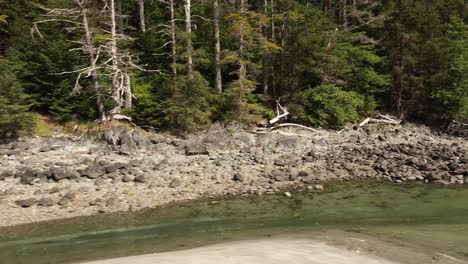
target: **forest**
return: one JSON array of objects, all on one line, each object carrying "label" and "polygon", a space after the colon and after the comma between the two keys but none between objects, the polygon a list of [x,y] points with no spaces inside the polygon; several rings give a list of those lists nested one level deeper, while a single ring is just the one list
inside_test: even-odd
[{"label": "forest", "polygon": [[277,101],[290,111],[289,120],[302,125],[335,129],[378,113],[390,113],[402,119],[433,125],[443,125],[453,120],[466,120],[468,116],[468,32],[466,13],[468,5],[462,0],[165,0],[0,0],[0,137],[12,137],[28,131],[34,121],[34,113],[48,115],[61,122],[74,121],[86,122],[128,118],[141,127],[178,133],[193,132],[207,127],[214,122],[236,121],[245,124],[258,124],[275,116]]}]

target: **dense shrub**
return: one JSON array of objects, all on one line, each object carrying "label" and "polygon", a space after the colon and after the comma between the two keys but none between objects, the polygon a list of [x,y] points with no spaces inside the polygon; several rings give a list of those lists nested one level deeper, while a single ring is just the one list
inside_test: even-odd
[{"label": "dense shrub", "polygon": [[308,123],[315,125],[322,126],[339,127],[343,126],[347,123],[356,120],[360,117],[360,113],[364,108],[365,103],[362,95],[352,91],[345,91],[334,85],[322,85],[305,91],[304,92],[304,99],[303,106]]}]

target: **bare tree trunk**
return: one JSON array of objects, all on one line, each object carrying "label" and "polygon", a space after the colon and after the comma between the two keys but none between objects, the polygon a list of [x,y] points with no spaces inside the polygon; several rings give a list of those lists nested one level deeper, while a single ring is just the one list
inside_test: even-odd
[{"label": "bare tree trunk", "polygon": [[131,80],[130,75],[126,74],[125,73],[124,79],[125,77],[125,86],[124,84],[125,90],[125,108],[127,109],[131,109],[133,105],[133,97],[131,84]]},{"label": "bare tree trunk", "polygon": [[117,12],[116,16],[118,23],[118,31],[120,34],[124,34],[124,24],[123,19],[122,4],[122,0],[116,0],[116,4]]},{"label": "bare tree trunk", "polygon": [[100,121],[106,121],[106,115],[104,105],[102,98],[101,91],[96,70],[96,56],[94,46],[92,42],[92,39],[90,31],[89,26],[87,15],[86,0],[76,0],[75,2],[77,3],[81,11],[82,19],[82,23],[84,30],[85,44],[84,51],[87,51],[88,53],[90,67],[90,71],[94,89],[94,93],[96,98],[96,104],[99,116]]},{"label": "bare tree trunk", "polygon": [[[269,91],[269,85],[268,66],[268,55],[266,51],[266,49],[263,53],[263,93],[264,95],[268,95]],[[264,0],[264,4],[263,9],[265,17],[266,16],[268,16],[268,0]],[[266,39],[268,34],[267,30],[267,26],[264,26],[263,31],[264,36]]]},{"label": "bare tree trunk", "polygon": [[340,19],[340,23],[345,29],[347,26],[347,0],[340,0],[340,10],[339,15]]},{"label": "bare tree trunk", "polygon": [[191,79],[193,78],[193,63],[192,52],[193,48],[192,43],[192,31],[191,10],[191,0],[185,0],[185,5],[184,5],[186,21],[186,25],[187,41],[186,45],[187,53],[187,66],[186,64],[187,70],[186,68],[188,78]]},{"label": "bare tree trunk", "polygon": [[169,0],[170,8],[170,20],[171,18],[170,27],[171,32],[172,50],[172,68],[174,80],[177,76],[177,57],[176,44],[177,46],[176,33],[175,15],[174,6],[174,0]]},{"label": "bare tree trunk", "polygon": [[214,33],[214,37],[215,67],[215,87],[218,92],[218,93],[222,93],[223,90],[222,85],[222,80],[221,57],[220,33],[219,18],[220,14],[219,0],[213,0],[213,21]]},{"label": "bare tree trunk", "polygon": [[[271,18],[271,41],[273,44],[276,40],[275,31],[276,31],[274,18],[275,14],[274,4],[274,0],[270,0]],[[274,63],[270,63],[271,65],[271,80],[273,96],[274,97],[276,98],[277,94],[276,80],[275,76],[275,72]]]},{"label": "bare tree trunk", "polygon": [[120,114],[121,112],[122,101],[121,100],[121,89],[119,80],[120,74],[118,62],[117,45],[116,21],[115,10],[115,0],[110,0],[110,5],[111,27],[111,53],[112,67],[111,65],[112,85],[112,90],[113,108],[111,112],[112,115]]},{"label": "bare tree trunk", "polygon": [[239,46],[239,67],[240,65],[239,72],[239,79],[241,80],[245,80],[246,78],[246,67],[243,56],[244,54],[244,17],[243,17],[245,13],[245,1],[247,0],[240,0],[240,9],[241,21],[239,27],[239,39],[240,37]]},{"label": "bare tree trunk", "polygon": [[140,24],[140,28],[142,32],[146,32],[146,28],[145,13],[145,0],[139,0],[139,10]]},{"label": "bare tree trunk", "polygon": [[280,69],[280,92],[283,92],[284,90],[284,74],[285,54],[285,39],[286,23],[286,19],[283,15],[283,17],[280,30],[280,40],[281,48]]}]

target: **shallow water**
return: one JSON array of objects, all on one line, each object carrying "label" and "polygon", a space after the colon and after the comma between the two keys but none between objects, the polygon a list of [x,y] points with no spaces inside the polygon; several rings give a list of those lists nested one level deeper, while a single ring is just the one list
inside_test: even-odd
[{"label": "shallow water", "polygon": [[464,259],[468,259],[468,187],[441,187],[424,185],[412,186],[403,186],[380,184],[354,183],[336,185],[327,188],[326,192],[295,194],[290,198],[283,196],[268,196],[232,199],[219,201],[214,204],[210,201],[200,201],[173,205],[163,208],[149,209],[136,213],[118,213],[47,222],[0,229],[0,263],[63,263],[175,250],[229,240],[255,238],[270,235],[311,232],[330,229],[357,232],[411,244],[415,247],[444,253]]}]

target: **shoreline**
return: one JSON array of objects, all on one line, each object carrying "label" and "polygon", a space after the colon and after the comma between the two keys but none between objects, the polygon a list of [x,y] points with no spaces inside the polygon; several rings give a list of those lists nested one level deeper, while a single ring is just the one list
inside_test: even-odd
[{"label": "shoreline", "polygon": [[328,182],[367,180],[372,182],[462,184],[468,183],[468,142],[463,138],[441,137],[434,134],[428,128],[410,124],[403,126],[371,126],[358,130],[351,129],[340,133],[327,131],[314,132],[291,128],[266,134],[254,134],[241,130],[233,131],[215,124],[208,132],[183,139],[151,133],[139,146],[121,144],[118,149],[111,149],[106,142],[82,139],[77,141],[64,136],[53,138],[37,138],[0,146],[0,210],[0,227],[116,212],[136,211],[167,205],[172,203],[219,197],[278,194],[289,188],[310,191],[321,191]]},{"label": "shoreline", "polygon": [[128,257],[88,262],[84,262],[80,264],[121,264],[126,263],[130,264],[134,263],[143,264],[157,263],[162,264],[183,264],[187,263],[198,264],[215,264],[219,263],[232,264],[238,263],[251,264],[267,263],[274,264],[289,262],[300,264],[337,264],[341,263],[354,264],[359,264],[363,263],[372,264],[398,264],[397,262],[389,261],[382,258],[365,253],[365,254],[356,251],[346,250],[328,245],[323,242],[319,242],[315,240],[303,239],[298,239],[275,238],[269,239],[229,242],[185,250]]},{"label": "shoreline", "polygon": [[286,234],[265,238],[246,239],[215,243],[187,249],[132,256],[114,258],[82,262],[78,264],[130,264],[134,263],[143,264],[157,263],[164,264],[183,264],[188,263],[213,264],[220,263],[233,264],[237,263],[254,264],[265,263],[278,264],[289,262],[300,264],[359,264],[363,263],[370,264],[415,264],[435,262],[441,264],[467,264],[467,261],[439,252],[423,249],[414,244],[412,248],[398,240],[384,240],[377,236],[358,233],[353,233],[336,230],[327,230],[329,231],[314,232],[306,234]]}]

